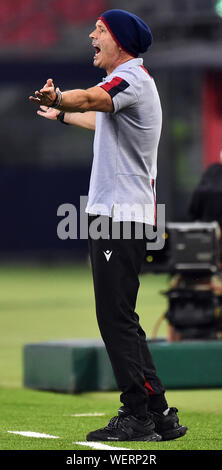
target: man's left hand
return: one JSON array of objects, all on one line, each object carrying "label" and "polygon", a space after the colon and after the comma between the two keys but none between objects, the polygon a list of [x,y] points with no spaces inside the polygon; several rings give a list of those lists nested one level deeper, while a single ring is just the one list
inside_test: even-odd
[{"label": "man's left hand", "polygon": [[30,95],[29,100],[39,105],[48,106],[48,107],[52,106],[52,105],[56,98],[56,93],[52,78],[51,80],[49,78],[43,88],[39,91],[35,91],[35,97]]}]

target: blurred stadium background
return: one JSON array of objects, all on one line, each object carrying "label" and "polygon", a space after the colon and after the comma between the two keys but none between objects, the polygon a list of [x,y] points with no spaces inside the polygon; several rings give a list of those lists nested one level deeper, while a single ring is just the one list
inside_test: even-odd
[{"label": "blurred stadium background", "polygon": [[60,204],[67,202],[79,205],[79,195],[87,195],[92,155],[93,133],[46,121],[36,115],[36,109],[28,100],[28,96],[45,83],[48,77],[54,78],[55,84],[63,89],[91,86],[99,81],[104,72],[93,67],[92,62],[93,52],[88,35],[92,29],[98,14],[106,9],[113,8],[127,9],[141,16],[150,24],[154,37],[153,47],[144,56],[144,62],[156,81],[162,101],[164,123],[159,152],[158,202],[166,204],[167,220],[174,221],[187,220],[187,211],[191,195],[205,167],[218,160],[222,145],[222,94],[221,90],[222,68],[222,2],[218,0],[139,0],[135,2],[124,0],[16,0],[12,2],[0,1],[0,61],[1,65],[0,84],[1,117],[0,136],[1,142],[0,165],[1,224],[0,239],[0,259],[7,261],[39,259],[46,261],[68,260],[72,262],[85,258],[87,250],[87,240],[58,240],[56,228],[58,223],[57,209]]},{"label": "blurred stadium background", "polygon": [[[0,112],[1,116],[0,187],[1,213],[0,246],[0,343],[1,353],[0,372],[6,430],[21,426],[41,431],[47,400],[53,403],[47,418],[49,424],[48,433],[58,428],[58,434],[69,431],[69,440],[73,432],[73,423],[68,431],[66,417],[63,431],[57,418],[57,403],[59,396],[28,395],[27,390],[9,394],[11,389],[22,388],[22,348],[26,343],[71,338],[99,338],[99,332],[96,324],[92,283],[88,260],[87,240],[60,240],[57,235],[58,216],[57,211],[59,205],[66,203],[74,204],[78,209],[80,195],[87,195],[92,158],[93,133],[80,129],[45,120],[37,116],[35,107],[27,98],[50,77],[63,90],[73,88],[86,88],[99,82],[105,72],[94,68],[92,64],[93,52],[88,36],[100,12],[112,8],[123,8],[139,15],[150,25],[154,38],[153,46],[144,57],[144,63],[157,83],[163,108],[163,128],[159,150],[157,197],[157,203],[166,204],[166,222],[183,222],[189,220],[188,209],[192,195],[204,171],[213,163],[219,162],[222,146],[222,0],[110,0],[0,0]],[[171,395],[183,410],[189,425],[192,413],[194,442],[184,441],[184,448],[197,448],[197,439],[204,437],[200,448],[220,445],[213,419],[219,421],[221,410],[221,397],[205,393],[202,403],[199,393],[184,394]],[[168,287],[167,273],[149,274],[141,276],[141,289],[138,301],[138,309],[144,329],[149,333],[157,327],[157,336],[166,336],[166,327],[157,321],[166,309],[166,299],[160,293]],[[97,400],[94,393],[93,400],[89,395],[87,404],[76,397],[75,406],[82,412],[85,408],[107,410],[112,414],[117,399],[115,394],[110,402]],[[3,435],[3,448],[19,448],[25,444],[11,438],[10,444]],[[37,404],[42,406],[40,413],[33,412],[33,399]],[[34,429],[30,423],[35,414],[40,420]],[[69,398],[61,398],[60,415]],[[82,424],[80,440],[84,439],[86,430]],[[22,420],[21,404],[25,403]],[[74,405],[70,399],[69,410]],[[194,416],[193,410],[201,411]],[[74,444],[68,441],[63,446]]]}]

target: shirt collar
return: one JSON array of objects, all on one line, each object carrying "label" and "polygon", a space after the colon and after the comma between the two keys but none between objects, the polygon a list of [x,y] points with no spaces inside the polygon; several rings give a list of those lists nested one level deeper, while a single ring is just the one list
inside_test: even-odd
[{"label": "shirt collar", "polygon": [[137,65],[139,66],[143,65],[143,59],[141,58],[134,58],[127,61],[117,67],[115,68],[117,69],[113,70],[112,74],[117,72],[118,71],[125,70]]}]

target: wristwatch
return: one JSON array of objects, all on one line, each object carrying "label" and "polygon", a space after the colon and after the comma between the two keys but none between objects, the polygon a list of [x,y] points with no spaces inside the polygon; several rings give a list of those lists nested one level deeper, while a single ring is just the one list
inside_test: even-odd
[{"label": "wristwatch", "polygon": [[65,112],[61,111],[60,112],[57,117],[57,121],[58,120],[62,123],[66,125],[70,125],[68,123],[64,121]]}]

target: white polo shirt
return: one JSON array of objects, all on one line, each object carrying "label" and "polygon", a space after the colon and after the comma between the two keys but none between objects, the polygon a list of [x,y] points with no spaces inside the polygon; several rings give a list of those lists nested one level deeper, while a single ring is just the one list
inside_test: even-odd
[{"label": "white polo shirt", "polygon": [[94,143],[94,153],[86,212],[92,214],[98,214],[110,216],[115,221],[135,221],[154,225],[156,215],[155,184],[157,172],[157,155],[162,123],[162,114],[160,100],[154,80],[143,66],[143,59],[137,58],[128,61],[118,67],[99,84],[112,98],[114,109],[112,113],[96,112],[96,125]]}]

